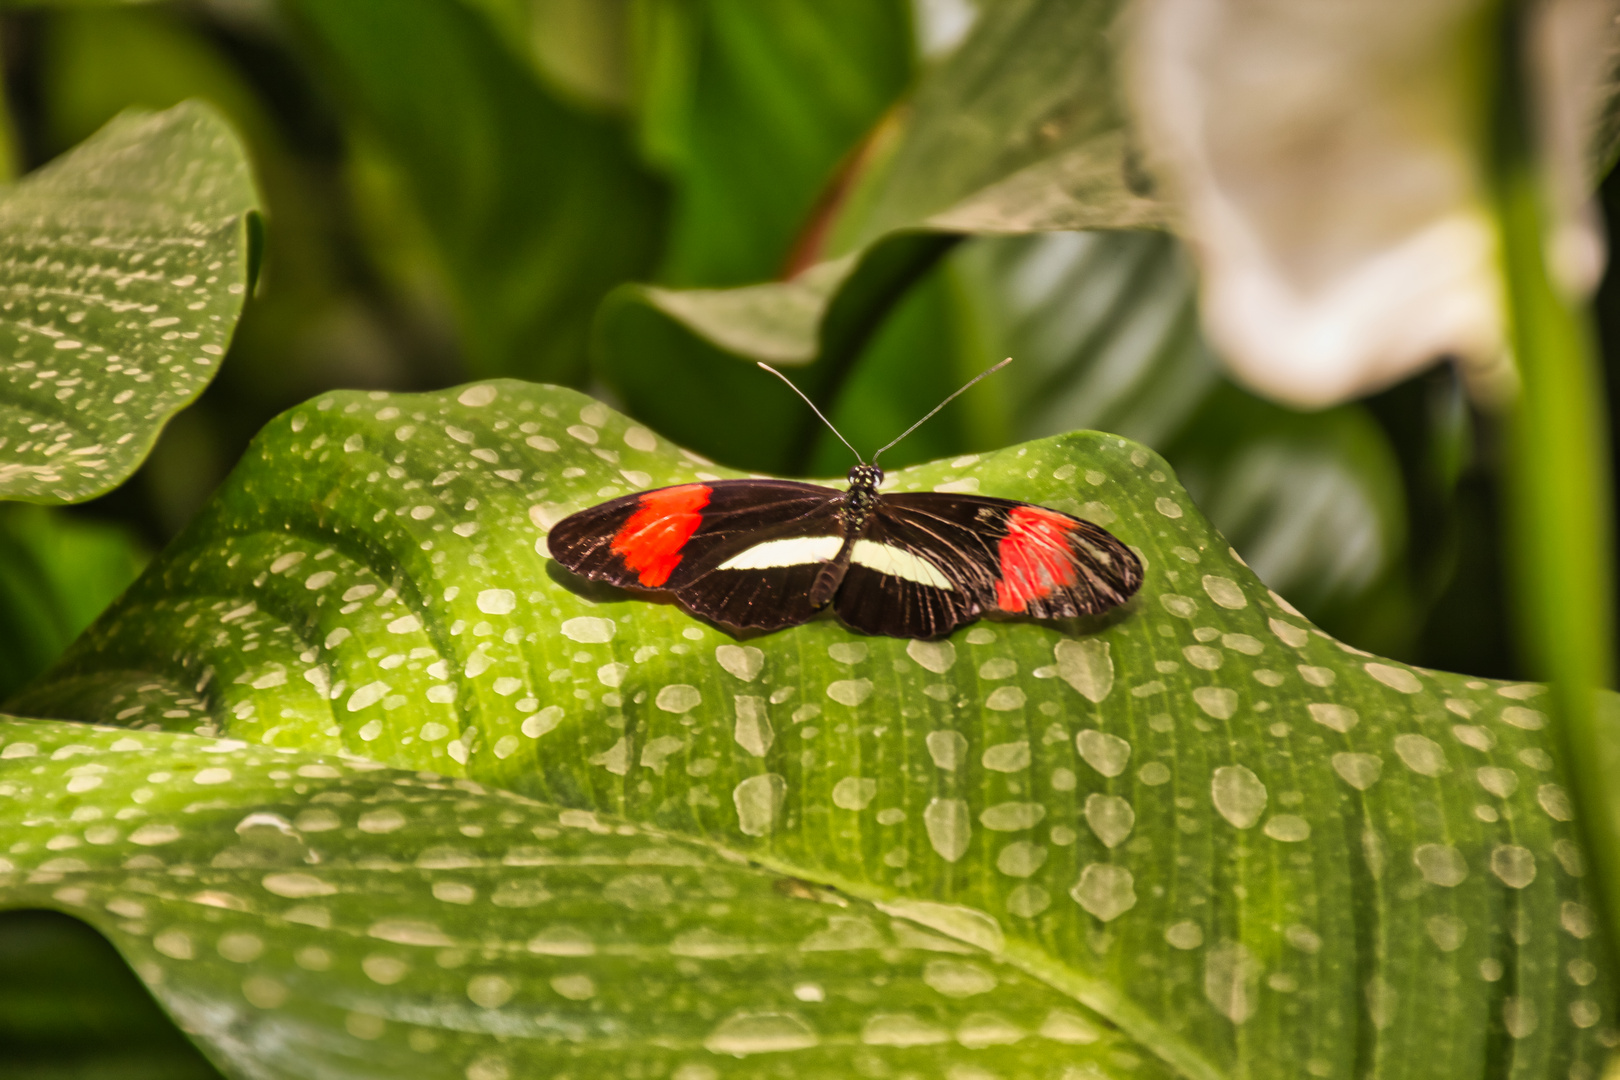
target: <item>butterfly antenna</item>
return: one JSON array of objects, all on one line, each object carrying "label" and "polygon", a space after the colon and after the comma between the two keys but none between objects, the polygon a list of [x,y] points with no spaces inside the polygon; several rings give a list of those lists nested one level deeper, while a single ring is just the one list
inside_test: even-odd
[{"label": "butterfly antenna", "polygon": [[940,411],[953,400],[982,380],[998,371],[1012,361],[1012,357],[1008,357],[976,376],[941,402],[932,410],[908,428],[900,435],[873,454],[871,463],[875,466],[880,455],[897,444]]},{"label": "butterfly antenna", "polygon": [[801,398],[852,453],[860,462],[864,463],[865,459],[834,426],[808,396],[807,396],[780,371],[762,362],[757,362],[757,366],[781,379],[796,394]]}]

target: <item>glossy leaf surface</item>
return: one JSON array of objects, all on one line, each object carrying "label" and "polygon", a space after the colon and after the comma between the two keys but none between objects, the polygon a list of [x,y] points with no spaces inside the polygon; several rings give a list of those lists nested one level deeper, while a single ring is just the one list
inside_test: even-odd
[{"label": "glossy leaf surface", "polygon": [[205,106],[188,102],[158,114],[127,112],[75,149],[0,194],[0,497],[40,503],[78,502],[107,491],[129,476],[149,452],[165,422],[199,395],[218,369],[241,310],[251,271],[247,220],[257,203],[244,150],[224,123]]},{"label": "glossy leaf surface", "polygon": [[[273,423],[208,512],[15,710],[233,737],[225,746],[133,733],[130,753],[190,755],[194,766],[117,766],[117,735],[18,723],[1,792],[24,810],[29,847],[10,846],[10,897],[104,911],[101,892],[58,898],[75,874],[147,872],[167,890],[123,947],[226,1015],[282,1025],[311,1054],[398,1071],[415,1025],[438,1033],[423,1059],[452,1075],[568,1008],[549,979],[585,974],[616,1033],[612,1060],[675,1069],[670,1040],[717,1074],[834,1073],[864,1059],[895,1069],[982,1068],[998,1075],[1127,1074],[1116,1044],[1149,1076],[1477,1075],[1488,1059],[1521,1076],[1559,1076],[1596,1062],[1612,1033],[1609,988],[1535,686],[1507,686],[1410,668],[1340,647],[1266,592],[1205,524],[1159,458],[1120,438],[1085,432],[893,473],[894,488],[972,490],[1032,500],[1097,519],[1142,552],[1149,578],[1135,604],[1094,626],[982,622],[939,644],[860,638],[825,620],[742,642],[663,605],[572,583],[544,558],[544,529],[568,510],[636,488],[719,474],[581,394],[500,381],[426,396],[327,394]],[[538,880],[586,934],[618,933],[644,969],[623,968],[608,947],[555,970],[482,903]],[[773,961],[701,984],[717,1004],[705,1014],[662,975],[677,934],[703,929],[731,940],[771,942]],[[865,918],[879,951],[845,953],[838,986],[880,989],[876,1003],[822,986],[822,1002],[799,997],[792,958],[820,963],[798,910]],[[982,999],[931,984],[886,917],[943,935],[1010,992]],[[638,873],[669,923],[618,916],[605,866],[630,863],[651,830],[680,855]],[[296,899],[327,911],[329,974],[299,974],[309,923],[285,918]],[[1038,1034],[1058,1003],[1123,1042],[1068,1043]],[[260,859],[256,835],[297,868],[282,897],[232,863]],[[773,875],[834,891],[850,908],[781,906]],[[634,827],[622,850],[565,825],[563,807]],[[224,1021],[198,1031],[217,1059],[267,1050]],[[186,936],[198,973],[170,975],[156,941],[170,929]],[[382,1018],[389,1043],[365,1052],[341,1010]],[[961,1034],[977,1003],[1004,1041],[992,1053]],[[250,960],[212,960],[232,933],[261,944]],[[109,851],[150,825],[152,863]],[[533,1062],[560,1069],[579,1043],[535,1045]],[[359,754],[426,777],[304,755]],[[106,745],[81,759],[56,748],[65,735]],[[735,893],[696,899],[707,874]],[[794,1018],[736,1022],[734,1008]],[[866,1027],[892,1001],[896,1028]]]},{"label": "glossy leaf surface", "polygon": [[[221,1066],[244,1075],[517,1075],[573,1064],[616,1073],[630,1068],[749,1075],[789,1054],[798,1075],[849,1075],[857,1058],[937,1072],[967,1058],[1003,1074],[1029,1075],[1055,1052],[1075,1062],[1134,1058],[1122,1040],[1064,994],[997,960],[992,952],[926,927],[928,917],[986,945],[990,922],[964,909],[932,904],[921,923],[749,864],[733,852],[578,810],[561,810],[466,780],[382,768],[375,762],[282,751],[190,736],[14,721],[0,724],[1,773],[26,775],[11,788],[37,805],[31,826],[0,827],[27,875],[9,901],[60,907],[89,919],[117,942],[183,1027],[198,1033]],[[92,805],[104,809],[85,844],[46,849],[30,842],[38,830],[79,829]]]}]

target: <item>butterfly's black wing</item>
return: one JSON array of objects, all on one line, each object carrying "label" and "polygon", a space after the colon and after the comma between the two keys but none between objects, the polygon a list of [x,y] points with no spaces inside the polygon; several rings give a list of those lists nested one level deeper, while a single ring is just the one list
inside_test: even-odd
[{"label": "butterfly's black wing", "polygon": [[705,618],[737,628],[776,629],[806,621],[816,613],[808,598],[816,575],[842,544],[843,527],[839,512],[844,493],[821,486],[786,481],[745,479],[680,485],[625,496],[581,511],[555,524],[546,540],[552,557],[576,574],[625,587],[671,591],[682,606]]},{"label": "butterfly's black wing", "polygon": [[1142,567],[1136,556],[1116,538],[1095,524],[1053,510],[1011,500],[940,493],[903,493],[881,497],[834,602],[839,616],[849,625],[868,634],[934,639],[990,611],[1049,619],[1099,613],[1126,602],[1142,582]]},{"label": "butterfly's black wing", "polygon": [[923,639],[941,637],[990,610],[1050,619],[1093,614],[1124,603],[1142,583],[1142,569],[1137,556],[1102,528],[1060,512],[1011,500],[939,493],[881,495],[859,538],[845,545],[844,493],[815,485],[773,480],[734,480],[682,485],[634,494],[589,508],[558,523],[547,537],[552,556],[575,573],[621,586],[670,591],[688,611],[727,626],[771,630],[804,622],[816,613],[809,596],[818,576],[830,561],[849,561],[834,601],[838,614],[849,626],[866,633]]}]

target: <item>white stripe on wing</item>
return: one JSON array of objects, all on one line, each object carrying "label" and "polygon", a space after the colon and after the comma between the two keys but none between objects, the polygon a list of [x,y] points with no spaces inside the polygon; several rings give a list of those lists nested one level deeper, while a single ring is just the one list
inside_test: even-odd
[{"label": "white stripe on wing", "polygon": [[771,540],[743,550],[718,566],[719,570],[752,570],[796,566],[830,561],[836,554],[844,542],[840,536],[802,536]]},{"label": "white stripe on wing", "polygon": [[874,571],[942,590],[955,591],[951,581],[935,564],[907,550],[869,540],[857,540],[852,553],[852,562]]}]

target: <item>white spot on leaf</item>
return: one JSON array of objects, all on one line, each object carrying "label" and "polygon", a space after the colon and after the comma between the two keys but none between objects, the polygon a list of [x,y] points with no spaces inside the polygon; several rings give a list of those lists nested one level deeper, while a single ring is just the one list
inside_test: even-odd
[{"label": "white spot on leaf", "polygon": [[488,589],[480,592],[477,597],[476,603],[479,610],[485,614],[502,615],[511,613],[516,608],[516,597],[514,591],[509,589]]},{"label": "white spot on leaf", "polygon": [[1093,863],[1085,866],[1079,879],[1069,892],[1071,896],[1085,911],[1104,922],[1109,922],[1133,908],[1137,900],[1134,888],[1134,877],[1128,869],[1113,864]]},{"label": "white spot on leaf", "polygon": [[979,965],[964,961],[943,959],[929,961],[923,972],[923,981],[935,991],[952,998],[966,998],[989,992],[996,988],[998,981],[992,973]]},{"label": "white spot on leaf", "polygon": [[1273,633],[1288,646],[1295,648],[1303,647],[1308,642],[1308,632],[1304,629],[1282,620],[1275,618],[1270,618],[1268,624]]},{"label": "white spot on leaf", "polygon": [[1267,788],[1252,771],[1241,765],[1217,767],[1212,777],[1211,790],[1212,801],[1217,811],[1235,828],[1248,829],[1257,823],[1268,802]]},{"label": "white spot on leaf", "polygon": [[560,628],[564,636],[576,642],[588,644],[605,643],[612,639],[616,630],[616,625],[611,619],[583,616],[565,620]]},{"label": "white spot on leaf", "polygon": [[1239,586],[1229,578],[1217,575],[1206,575],[1201,579],[1204,590],[1215,603],[1224,608],[1235,610],[1245,608],[1248,604],[1248,599]]},{"label": "white spot on leaf", "polygon": [[1421,691],[1422,685],[1417,676],[1407,669],[1369,661],[1363,665],[1365,671],[1377,681],[1399,692],[1407,694],[1415,694]]},{"label": "white spot on leaf", "polygon": [[807,1049],[818,1045],[819,1038],[807,1022],[794,1012],[736,1012],[719,1024],[704,1041],[703,1046],[712,1053],[744,1056],[755,1054]]},{"label": "white spot on leaf", "polygon": [[1122,797],[1097,793],[1093,793],[1088,796],[1084,806],[1084,813],[1089,826],[1096,837],[1108,848],[1116,847],[1126,839],[1134,828],[1135,814],[1129,802]]},{"label": "white spot on leaf", "polygon": [[1467,864],[1461,852],[1451,846],[1431,843],[1418,846],[1413,853],[1413,861],[1426,881],[1444,887],[1454,887],[1466,879],[1468,872]]},{"label": "white spot on leaf", "polygon": [[716,660],[724,670],[734,677],[744,682],[752,682],[762,671],[764,660],[764,652],[758,648],[751,646],[721,645],[715,649]]},{"label": "white spot on leaf", "polygon": [[1119,776],[1124,770],[1131,755],[1131,745],[1123,738],[1092,729],[1085,729],[1076,735],[1076,746],[1081,756],[1092,768],[1105,777]]},{"label": "white spot on leaf", "polygon": [[765,699],[754,696],[736,695],[734,699],[736,712],[734,738],[738,745],[754,757],[765,757],[774,740],[774,732],[766,711]]},{"label": "white spot on leaf", "polygon": [[853,811],[863,810],[874,800],[877,790],[877,781],[871,778],[845,777],[834,786],[831,797],[834,805],[840,808]]},{"label": "white spot on leaf", "polygon": [[686,713],[702,703],[702,695],[698,688],[688,684],[671,684],[661,688],[655,698],[655,704],[661,710],[676,714]]},{"label": "white spot on leaf", "polygon": [[1396,736],[1393,741],[1394,748],[1406,766],[1414,772],[1426,776],[1438,776],[1448,768],[1443,751],[1439,744],[1422,735],[1408,733]]},{"label": "white spot on leaf", "polygon": [[1379,780],[1382,768],[1382,760],[1374,755],[1362,753],[1336,753],[1331,759],[1334,770],[1344,781],[1358,790],[1366,790]]},{"label": "white spot on leaf", "polygon": [[744,779],[733,790],[733,801],[737,811],[740,831],[751,836],[765,836],[774,830],[786,793],[786,780],[778,774],[769,773]]},{"label": "white spot on leaf", "polygon": [[956,731],[934,731],[927,735],[925,742],[931,757],[938,768],[952,772],[965,760],[969,745],[965,737]]},{"label": "white spot on leaf", "polygon": [[1537,867],[1533,853],[1527,848],[1516,845],[1499,845],[1492,850],[1490,866],[1494,875],[1511,888],[1522,889],[1530,885],[1536,877]]},{"label": "white spot on leaf", "polygon": [[1216,719],[1228,719],[1235,713],[1238,702],[1238,695],[1234,690],[1224,687],[1206,686],[1195,688],[1192,695],[1196,704],[1208,715]]},{"label": "white spot on leaf", "polygon": [[962,799],[936,797],[930,801],[924,813],[924,823],[931,846],[939,856],[949,862],[957,862],[967,850],[972,830],[969,808]]},{"label": "white spot on leaf", "polygon": [[1035,827],[1047,814],[1046,807],[1040,803],[1013,801],[993,805],[985,809],[980,816],[980,821],[983,826],[993,831],[1007,832],[1020,831]]},{"label": "white spot on leaf", "polygon": [[1019,741],[992,746],[986,749],[982,757],[982,763],[985,768],[999,772],[1008,773],[1020,771],[1028,768],[1031,762],[1030,744],[1026,741]]},{"label": "white spot on leaf", "polygon": [[922,641],[914,640],[907,643],[906,652],[911,659],[926,669],[937,674],[945,673],[954,663],[956,655],[954,645],[948,641]]},{"label": "white spot on leaf", "polygon": [[870,679],[836,680],[828,685],[826,695],[836,702],[849,707],[859,706],[869,698],[873,690],[873,685]]},{"label": "white spot on leaf", "polygon": [[1342,705],[1330,703],[1310,703],[1307,708],[1314,721],[1338,732],[1345,733],[1352,729],[1359,721],[1359,715],[1355,709]]},{"label": "white spot on leaf", "polygon": [[1109,643],[1093,638],[1084,641],[1062,640],[1054,648],[1058,676],[1089,701],[1098,704],[1108,697],[1114,682],[1114,670]]},{"label": "white spot on leaf", "polygon": [[1259,980],[1264,968],[1245,945],[1237,942],[1221,942],[1210,949],[1205,958],[1204,990],[1206,998],[1215,1009],[1233,1023],[1241,1025],[1254,1015],[1259,1005]]}]

